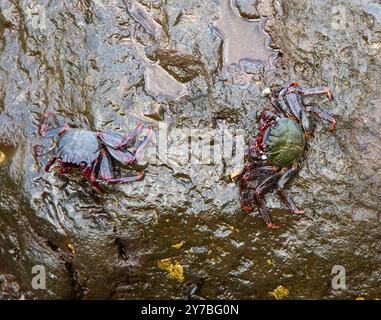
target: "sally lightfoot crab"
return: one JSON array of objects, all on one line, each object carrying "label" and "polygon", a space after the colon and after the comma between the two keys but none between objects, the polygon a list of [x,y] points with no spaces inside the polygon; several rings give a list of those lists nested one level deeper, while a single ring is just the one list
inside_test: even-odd
[{"label": "sally lightfoot crab", "polygon": [[138,172],[131,176],[118,178],[113,175],[112,158],[125,165],[130,165],[136,162],[141,154],[144,146],[149,140],[152,134],[152,130],[150,127],[147,134],[144,138],[137,146],[133,153],[129,149],[133,147],[137,137],[142,130],[143,126],[141,122],[131,133],[123,137],[115,133],[108,133],[101,131],[94,132],[88,130],[71,128],[66,125],[61,127],[49,128],[48,123],[48,119],[54,114],[48,113],[43,116],[39,129],[39,134],[45,138],[53,138],[58,135],[57,142],[52,144],[49,148],[41,152],[41,145],[34,146],[34,151],[36,156],[41,156],[53,150],[53,156],[46,165],[45,171],[49,172],[54,163],[58,162],[60,173],[70,173],[75,169],[79,170],[81,175],[90,178],[92,185],[100,192],[104,192],[97,181],[99,178],[107,183],[125,183],[135,181],[142,178],[144,172]]},{"label": "sally lightfoot crab", "polygon": [[295,82],[289,86],[273,92],[269,96],[270,102],[276,112],[266,111],[262,112],[259,122],[259,134],[256,140],[251,143],[245,155],[245,163],[243,169],[238,173],[230,177],[239,183],[241,198],[241,206],[244,211],[249,212],[253,211],[253,204],[257,207],[265,222],[270,229],[275,227],[271,221],[268,210],[263,199],[264,195],[271,190],[276,190],[282,200],[293,213],[300,214],[305,212],[299,209],[291,197],[284,189],[286,184],[299,168],[306,149],[306,144],[310,136],[310,124],[308,114],[312,113],[331,123],[331,129],[335,129],[336,121],[328,112],[315,105],[303,105],[302,96],[325,94],[329,100],[333,99],[331,91],[327,87],[311,88],[302,88]]}]

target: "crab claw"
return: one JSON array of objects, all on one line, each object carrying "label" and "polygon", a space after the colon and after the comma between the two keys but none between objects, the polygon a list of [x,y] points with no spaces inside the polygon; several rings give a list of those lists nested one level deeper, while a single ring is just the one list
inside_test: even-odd
[{"label": "crab claw", "polygon": [[303,214],[306,212],[303,210],[296,209],[298,210],[293,210],[292,213],[296,214],[300,214],[298,215]]}]

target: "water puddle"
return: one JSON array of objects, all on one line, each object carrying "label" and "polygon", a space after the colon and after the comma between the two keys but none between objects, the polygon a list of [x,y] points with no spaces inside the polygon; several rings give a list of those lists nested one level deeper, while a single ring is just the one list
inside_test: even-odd
[{"label": "water puddle", "polygon": [[[174,78],[165,70],[159,66],[158,62],[154,63],[147,58],[144,52],[144,46],[134,41],[130,42],[138,54],[141,61],[145,68],[144,76],[145,84],[145,89],[149,95],[157,97],[161,96],[162,97],[173,100],[180,98],[188,93],[186,86]],[[124,1],[127,7],[127,11],[130,16],[145,29],[145,31],[156,39],[162,32],[162,27],[146,12],[142,6],[134,1],[130,2]]]},{"label": "water puddle", "polygon": [[144,47],[140,44],[132,41],[131,43],[138,54],[142,64],[144,65],[145,69],[144,73],[145,89],[147,93],[153,96],[158,97],[160,96],[168,99],[175,100],[188,93],[187,88],[184,84],[178,81],[172,77],[169,73],[159,66],[158,62],[152,63],[146,56],[144,52]]},{"label": "water puddle", "polygon": [[239,64],[243,60],[259,61],[265,64],[267,68],[272,68],[272,57],[274,53],[269,47],[268,44],[270,40],[269,36],[263,31],[264,20],[249,20],[240,16],[237,9],[235,0],[222,0],[220,3],[220,13],[219,18],[214,25],[217,31],[223,40],[223,65],[227,67],[233,64]]},{"label": "water puddle", "polygon": [[155,37],[160,33],[162,32],[162,27],[144,10],[143,6],[136,2],[137,1],[133,1],[127,0],[129,1],[124,1],[125,5],[126,5],[128,14],[138,23],[144,28],[147,33],[154,37]]}]

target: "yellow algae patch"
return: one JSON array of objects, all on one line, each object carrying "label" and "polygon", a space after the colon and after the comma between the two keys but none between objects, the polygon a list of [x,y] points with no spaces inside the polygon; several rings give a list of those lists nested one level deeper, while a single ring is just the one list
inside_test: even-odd
[{"label": "yellow algae patch", "polygon": [[6,154],[5,156],[4,152],[0,151],[0,164],[2,164],[6,159]]},{"label": "yellow algae patch", "polygon": [[73,254],[77,253],[76,252],[75,248],[74,247],[70,242],[67,246],[68,248],[72,253]]},{"label": "yellow algae patch", "polygon": [[184,243],[182,240],[181,242],[174,244],[170,247],[172,247],[176,249],[180,249],[184,244]]},{"label": "yellow algae patch", "polygon": [[274,297],[275,297],[276,300],[280,300],[288,296],[289,294],[289,290],[280,285],[281,286],[279,286],[271,292],[269,292],[270,295]]},{"label": "yellow algae patch", "polygon": [[177,262],[174,264],[172,263],[171,258],[167,258],[160,260],[158,264],[159,268],[168,272],[170,277],[180,282],[184,282],[183,267],[179,262]]},{"label": "yellow algae patch", "polygon": [[358,297],[354,300],[365,300],[365,298],[363,297]]},{"label": "yellow algae patch", "polygon": [[268,259],[267,262],[268,265],[273,267],[274,265],[275,267],[275,263],[273,259]]},{"label": "yellow algae patch", "polygon": [[239,229],[234,227],[235,226],[229,225],[228,226],[230,230],[238,233],[239,231]]}]

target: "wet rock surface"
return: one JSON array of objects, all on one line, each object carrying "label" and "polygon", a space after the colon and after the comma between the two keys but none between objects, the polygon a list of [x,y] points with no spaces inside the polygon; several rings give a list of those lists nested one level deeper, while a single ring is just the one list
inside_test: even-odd
[{"label": "wet rock surface", "polygon": [[[273,298],[269,293],[281,285],[289,290],[288,298],[381,298],[381,232],[380,221],[381,173],[380,120],[381,28],[378,4],[359,0],[345,1],[231,1],[237,18],[268,18],[261,22],[264,29],[253,29],[253,35],[262,37],[260,50],[274,53],[261,59],[245,56],[248,37],[216,31],[222,7],[220,1],[96,1],[37,1],[1,2],[0,14],[0,151],[3,155],[0,167],[0,299],[44,298],[68,298],[87,299],[186,298],[197,283],[204,283],[196,293],[205,298]],[[188,146],[190,129],[199,129],[210,134],[228,128],[231,133],[244,131],[246,142],[257,133],[256,118],[258,112],[270,106],[261,95],[262,89],[282,86],[296,80],[303,86],[329,86],[336,98],[332,104],[320,97],[308,99],[331,111],[338,121],[337,131],[331,132],[318,120],[303,168],[288,188],[300,207],[306,210],[305,216],[292,216],[273,194],[266,197],[273,219],[280,228],[269,232],[256,212],[248,215],[241,211],[237,186],[226,178],[235,163],[227,162],[202,164],[190,163]],[[32,155],[32,144],[47,143],[36,134],[40,118],[47,111],[56,112],[59,122],[76,127],[130,132],[139,120],[157,129],[138,168],[145,168],[144,181],[107,187],[106,196],[100,196],[79,176],[43,172],[48,157],[37,159]],[[346,290],[334,290],[331,285],[333,265],[343,265],[347,271]],[[34,290],[31,285],[34,265],[46,266],[46,290]],[[177,281],[158,265],[168,257],[174,266],[183,266],[184,281]],[[238,61],[226,63],[223,58],[227,38],[232,36],[236,42]],[[167,131],[168,160],[164,163],[156,151],[163,124]],[[128,174],[128,168],[117,166],[117,174]],[[166,93],[162,78],[170,84]],[[249,12],[251,2],[257,6]]]}]

